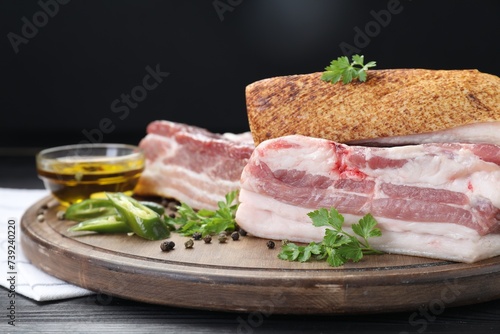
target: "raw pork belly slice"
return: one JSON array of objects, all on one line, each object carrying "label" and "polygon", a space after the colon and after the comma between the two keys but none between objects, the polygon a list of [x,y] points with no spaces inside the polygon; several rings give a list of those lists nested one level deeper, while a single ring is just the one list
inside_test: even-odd
[{"label": "raw pork belly slice", "polygon": [[150,195],[176,199],[198,209],[217,209],[217,201],[224,200],[225,195],[229,192],[240,188],[240,179],[241,173],[255,147],[250,132],[239,134],[216,134],[198,127],[163,120],[159,120],[150,123],[147,128],[147,135],[139,142],[139,147],[145,151],[146,159],[146,165],[134,193],[140,195]]},{"label": "raw pork belly slice", "polygon": [[324,235],[324,229],[312,225],[307,213],[319,208],[335,208],[346,217],[346,227],[369,212],[376,218],[383,233],[382,237],[373,239],[372,246],[389,253],[412,255],[463,262],[473,262],[500,254],[500,146],[485,144],[427,144],[386,148],[350,146],[322,139],[293,135],[264,141],[257,146],[241,177],[240,204],[235,219],[241,227],[257,237],[300,242],[321,241]]}]

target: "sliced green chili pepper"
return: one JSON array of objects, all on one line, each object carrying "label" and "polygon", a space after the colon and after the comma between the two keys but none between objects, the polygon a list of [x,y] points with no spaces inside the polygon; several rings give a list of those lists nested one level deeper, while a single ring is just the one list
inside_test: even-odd
[{"label": "sliced green chili pepper", "polygon": [[151,201],[140,201],[138,202],[146,206],[156,212],[160,215],[163,215],[165,212],[165,207],[162,205],[158,203]]},{"label": "sliced green chili pepper", "polygon": [[112,215],[94,218],[87,220],[81,222],[69,228],[68,231],[76,232],[81,231],[89,231],[101,233],[126,233],[133,232],[129,226],[120,215]]},{"label": "sliced green chili pepper", "polygon": [[107,199],[102,199],[86,199],[80,202],[70,205],[66,210],[65,215],[65,219],[70,220],[78,221],[79,222],[98,217],[103,216],[116,215],[117,213],[116,209],[112,203]]},{"label": "sliced green chili pepper", "polygon": [[133,232],[139,236],[149,240],[158,240],[166,238],[170,235],[170,230],[169,230],[159,214],[131,197],[121,193],[106,193],[106,195]]}]

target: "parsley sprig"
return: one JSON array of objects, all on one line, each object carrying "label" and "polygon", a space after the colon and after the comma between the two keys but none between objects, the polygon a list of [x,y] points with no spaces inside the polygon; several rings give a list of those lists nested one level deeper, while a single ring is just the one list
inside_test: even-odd
[{"label": "parsley sprig", "polygon": [[325,234],[322,242],[312,242],[307,245],[299,245],[285,241],[278,256],[282,260],[305,262],[311,259],[321,260],[326,259],[330,266],[336,267],[341,266],[350,260],[357,263],[365,254],[382,254],[382,252],[372,248],[368,241],[369,238],[381,236],[381,230],[375,226],[378,224],[372,215],[368,214],[361,218],[357,224],[352,224],[351,228],[356,235],[353,235],[343,230],[344,217],[334,208],[329,210],[322,208],[321,209],[308,213],[315,227],[326,226]]},{"label": "parsley sprig", "polygon": [[324,71],[321,77],[321,80],[333,83],[333,84],[339,82],[341,79],[344,84],[350,83],[352,80],[357,79],[362,82],[366,82],[368,68],[375,67],[377,62],[371,61],[364,65],[364,55],[352,55],[352,62],[350,62],[346,56],[338,57],[337,60],[333,60],[329,66],[325,67],[325,73]]},{"label": "parsley sprig", "polygon": [[237,201],[238,191],[233,191],[225,194],[225,201],[218,201],[218,209],[214,211],[206,209],[195,210],[185,203],[181,203],[177,208],[177,216],[173,218],[169,218],[169,222],[180,225],[177,232],[185,236],[190,236],[197,232],[201,233],[202,236],[219,234],[224,231],[230,232],[235,230],[236,226],[235,215],[239,203]]}]

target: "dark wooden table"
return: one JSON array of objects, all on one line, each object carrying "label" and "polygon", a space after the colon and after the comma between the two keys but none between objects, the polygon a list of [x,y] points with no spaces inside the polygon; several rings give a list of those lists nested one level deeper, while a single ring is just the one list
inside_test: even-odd
[{"label": "dark wooden table", "polygon": [[[292,316],[254,313],[246,314],[216,312],[174,308],[141,303],[103,295],[93,295],[67,300],[39,303],[21,296],[17,297],[17,330],[22,334],[29,330],[45,332],[77,333],[104,333],[115,332],[126,333],[130,332],[139,333],[265,333],[404,333],[498,333],[500,328],[500,300],[468,306],[444,309],[441,314],[434,314],[423,308],[414,312],[371,315],[343,316]],[[6,328],[6,319],[0,327]]]},{"label": "dark wooden table", "polygon": [[[320,333],[460,333],[500,333],[500,300],[458,307],[448,307],[441,309],[433,309],[426,305],[409,312],[356,315],[316,316],[305,316],[270,314],[265,312],[241,313],[230,313],[191,309],[184,309],[141,303],[101,294],[96,294],[90,296],[50,302],[37,302],[19,295],[16,298],[16,328],[7,325],[6,311],[2,315],[0,326],[0,333],[72,333],[107,333],[112,332],[129,333]],[[0,187],[39,189],[44,186],[37,177],[34,167],[34,158],[30,156],[1,156],[0,161]],[[7,290],[2,288],[2,310],[6,310]]]}]

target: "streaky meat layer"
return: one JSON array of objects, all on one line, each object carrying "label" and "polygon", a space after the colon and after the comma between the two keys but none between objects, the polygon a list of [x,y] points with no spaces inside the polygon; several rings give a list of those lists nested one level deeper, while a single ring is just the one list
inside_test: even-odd
[{"label": "streaky meat layer", "polygon": [[255,150],[241,176],[240,204],[236,217],[238,224],[252,234],[260,237],[305,242],[322,240],[324,231],[312,225],[306,213],[316,209],[334,207],[353,223],[369,212],[374,215],[383,231],[383,237],[373,241],[375,246],[384,251],[402,254],[415,255],[466,262],[472,262],[500,254],[500,191],[500,146],[484,144],[427,144],[385,148],[350,146],[326,140],[296,135],[292,135],[262,142]]},{"label": "streaky meat layer", "polygon": [[150,123],[147,128],[147,134],[138,145],[144,150],[146,157],[146,167],[134,191],[139,195],[158,196],[176,199],[198,209],[202,208],[217,209],[217,202],[224,199],[226,193],[240,188],[240,175],[254,148],[253,141],[249,132],[240,134],[216,134],[205,129],[189,125],[163,120],[159,120]]}]

